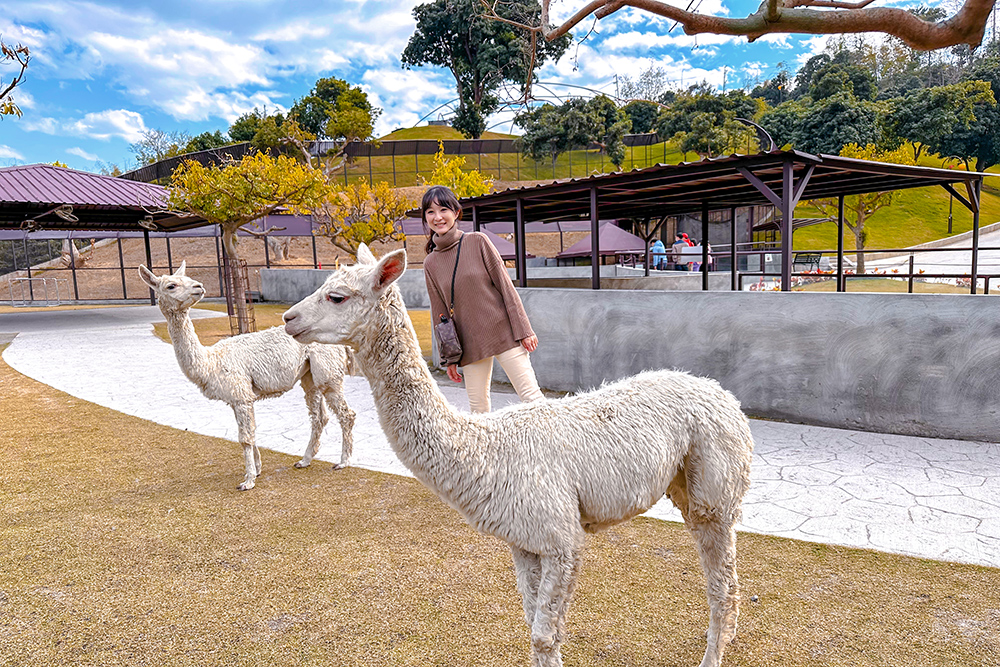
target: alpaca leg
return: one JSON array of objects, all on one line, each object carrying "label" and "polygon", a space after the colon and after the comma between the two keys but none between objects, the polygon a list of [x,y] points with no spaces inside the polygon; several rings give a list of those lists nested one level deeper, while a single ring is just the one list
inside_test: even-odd
[{"label": "alpaca leg", "polygon": [[561,667],[562,663],[560,648],[563,632],[564,620],[562,616],[567,610],[571,593],[575,586],[574,578],[579,571],[579,555],[575,552],[540,557],[541,569],[537,594],[534,620],[532,626],[532,667]]},{"label": "alpaca leg", "polygon": [[334,466],[334,470],[339,470],[345,468],[349,465],[353,450],[353,429],[356,413],[350,408],[343,395],[343,388],[342,384],[334,388],[326,389],[324,395],[327,403],[336,415],[341,426],[342,434],[342,449],[340,462]]},{"label": "alpaca leg", "polygon": [[517,587],[522,597],[525,619],[530,630],[534,622],[536,606],[536,601],[541,571],[539,555],[522,550],[514,545],[510,545],[516,577]]},{"label": "alpaca leg", "polygon": [[724,650],[735,636],[740,596],[736,566],[736,533],[731,524],[714,519],[696,523],[691,529],[694,536],[706,579],[710,617],[707,646],[701,667],[718,667],[721,663]]},{"label": "alpaca leg", "polygon": [[253,404],[241,404],[233,406],[238,428],[239,441],[243,448],[245,464],[245,478],[238,486],[238,490],[251,490],[255,485],[255,479],[260,471],[260,456],[255,444],[255,421]]},{"label": "alpaca leg", "polygon": [[297,468],[308,467],[319,449],[322,432],[328,421],[328,416],[321,392],[315,385],[310,375],[306,373],[301,380],[301,385],[305,393],[306,403],[311,425],[311,435],[302,459],[293,465]]}]

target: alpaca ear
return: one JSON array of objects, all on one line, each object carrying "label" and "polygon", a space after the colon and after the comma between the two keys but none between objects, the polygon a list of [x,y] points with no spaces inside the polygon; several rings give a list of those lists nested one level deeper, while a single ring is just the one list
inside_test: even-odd
[{"label": "alpaca ear", "polygon": [[158,286],[160,279],[156,276],[144,265],[139,265],[138,270],[140,277],[145,284],[154,289]]},{"label": "alpaca ear", "polygon": [[176,272],[175,275],[182,276],[186,276],[186,260],[182,260],[182,263]]},{"label": "alpaca ear", "polygon": [[404,249],[400,249],[388,254],[379,261],[375,270],[373,287],[375,292],[380,292],[386,288],[400,277],[405,270],[407,262],[406,253]]},{"label": "alpaca ear", "polygon": [[365,243],[361,243],[358,248],[356,254],[359,264],[375,264],[377,261],[374,255]]}]

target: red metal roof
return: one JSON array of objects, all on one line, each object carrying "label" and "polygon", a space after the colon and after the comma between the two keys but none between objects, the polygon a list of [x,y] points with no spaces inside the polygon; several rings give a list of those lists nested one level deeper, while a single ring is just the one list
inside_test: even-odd
[{"label": "red metal roof", "polygon": [[[194,227],[206,224],[200,217],[177,214],[166,210],[166,189],[160,186],[142,183],[45,164],[30,165],[0,168],[0,228],[13,229],[28,227],[50,229],[137,230],[151,228],[148,218],[144,225],[139,222],[152,215],[152,228],[164,231]],[[73,222],[55,214],[52,209],[69,204],[79,221]]]}]

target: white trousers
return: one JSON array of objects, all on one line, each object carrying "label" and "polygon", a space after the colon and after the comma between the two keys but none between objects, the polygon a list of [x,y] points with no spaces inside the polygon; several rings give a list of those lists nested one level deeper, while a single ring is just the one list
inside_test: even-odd
[{"label": "white trousers", "polygon": [[494,358],[496,358],[509,379],[522,402],[530,402],[542,399],[543,395],[539,387],[527,352],[521,344],[494,357],[488,357],[462,367],[464,379],[468,395],[471,413],[490,413],[491,407],[490,391]]}]

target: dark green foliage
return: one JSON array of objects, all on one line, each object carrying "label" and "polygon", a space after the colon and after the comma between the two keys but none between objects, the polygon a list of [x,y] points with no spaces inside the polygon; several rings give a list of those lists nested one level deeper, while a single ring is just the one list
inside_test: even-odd
[{"label": "dark green foliage", "polygon": [[[417,26],[401,56],[402,65],[407,68],[424,65],[433,65],[449,69],[455,77],[459,107],[453,126],[467,136],[477,139],[486,128],[486,120],[499,106],[498,90],[505,81],[524,88],[531,62],[528,34],[510,25],[483,17],[484,8],[479,0],[436,0],[416,7],[413,11]],[[502,16],[526,24],[538,23],[541,8],[536,0],[520,0],[499,4],[498,11]],[[572,37],[567,35],[551,42],[539,38],[535,44],[534,62],[536,67],[551,59],[558,59],[568,48]]]},{"label": "dark green foliage", "polygon": [[765,100],[770,106],[775,107],[790,99],[791,93],[792,81],[787,71],[782,70],[773,78],[755,87],[749,96]]},{"label": "dark green foliage", "polygon": [[982,110],[996,106],[989,83],[981,81],[966,81],[959,84],[918,89],[905,96],[889,101],[890,110],[885,119],[886,129],[897,142],[908,140],[914,143],[915,160],[926,147],[937,153],[945,146],[956,129],[967,130],[975,119],[976,104],[982,105]]},{"label": "dark green foliage", "polygon": [[548,156],[554,161],[561,153],[593,143],[599,143],[611,161],[620,167],[626,155],[624,135],[629,132],[631,125],[628,115],[605,96],[599,96],[589,100],[573,99],[558,106],[546,104],[518,115],[515,122],[525,130],[521,138],[522,151],[524,155],[536,161]]},{"label": "dark green foliage", "polygon": [[[60,256],[62,242],[59,240],[6,240],[0,242],[0,276],[18,270],[24,270],[29,265],[34,266]],[[83,242],[77,242],[77,246],[82,246]]]},{"label": "dark green foliage", "polygon": [[647,133],[652,131],[657,117],[661,111],[661,106],[652,102],[641,100],[636,100],[627,104],[623,109],[631,121],[631,131],[634,133]]},{"label": "dark green foliage", "polygon": [[204,132],[191,138],[184,148],[184,152],[195,152],[225,146],[231,143],[228,137],[227,137],[217,130],[213,133],[208,132]]},{"label": "dark green foliage", "polygon": [[330,77],[319,79],[308,95],[296,101],[289,112],[289,117],[295,119],[303,130],[321,139],[343,140],[364,139],[370,138],[374,124],[381,110],[372,106],[365,92],[359,86],[352,86],[342,79]]},{"label": "dark green foliage", "polygon": [[228,133],[232,141],[239,143],[252,141],[266,115],[255,107],[254,110],[241,115],[230,127]]}]

